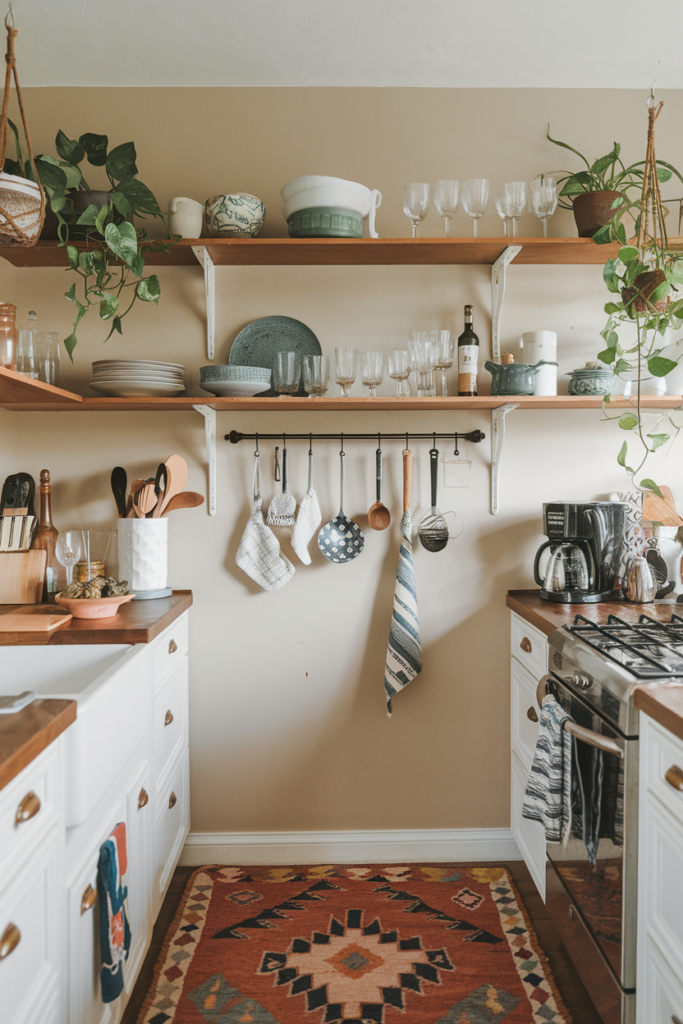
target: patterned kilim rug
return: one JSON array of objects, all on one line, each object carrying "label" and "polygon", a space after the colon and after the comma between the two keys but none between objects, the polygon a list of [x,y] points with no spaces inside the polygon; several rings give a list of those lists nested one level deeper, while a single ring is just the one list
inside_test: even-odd
[{"label": "patterned kilim rug", "polygon": [[396,866],[202,867],[192,874],[158,962],[153,986],[137,1022],[144,1024],[443,1024],[571,1024],[510,875],[503,867]]}]

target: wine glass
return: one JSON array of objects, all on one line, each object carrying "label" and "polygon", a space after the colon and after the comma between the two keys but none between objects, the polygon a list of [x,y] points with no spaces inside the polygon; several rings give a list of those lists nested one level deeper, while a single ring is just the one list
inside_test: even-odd
[{"label": "wine glass", "polygon": [[527,187],[525,182],[507,182],[504,187],[504,191],[511,197],[510,202],[510,212],[513,230],[512,236],[517,238],[517,223],[526,208]]},{"label": "wine glass", "polygon": [[441,394],[444,398],[448,394],[447,387],[446,371],[453,365],[454,357],[454,340],[451,334],[450,330],[439,330],[432,333],[436,336],[432,339],[434,362],[434,368],[441,371]]},{"label": "wine glass", "polygon": [[409,352],[406,350],[393,350],[388,354],[389,373],[389,377],[397,381],[397,397],[404,397],[404,381],[406,382],[405,386],[406,392],[405,397],[411,397],[412,393],[408,379],[412,369]]},{"label": "wine glass", "polygon": [[417,389],[418,397],[425,397],[424,382],[424,378],[421,366],[422,362],[421,355],[421,347],[423,343],[425,332],[419,331],[413,331],[408,344],[411,363],[411,369],[415,372],[417,379]]},{"label": "wine glass", "polygon": [[304,388],[310,398],[323,396],[328,391],[329,377],[329,360],[327,356],[321,355],[305,355],[303,363],[303,378]]},{"label": "wine glass", "polygon": [[299,390],[301,379],[301,358],[300,353],[293,351],[278,351],[273,369],[273,381],[275,390],[280,394],[296,394]]},{"label": "wine glass", "polygon": [[335,377],[336,383],[342,387],[342,397],[350,397],[351,391],[351,387],[356,380],[357,372],[357,351],[355,347],[337,347],[335,350],[335,365],[336,373]]},{"label": "wine glass", "polygon": [[529,186],[530,205],[533,212],[543,223],[543,236],[547,238],[547,219],[554,214],[558,201],[556,181],[551,177],[543,176],[539,179],[532,181]]},{"label": "wine glass", "polygon": [[369,351],[362,354],[362,379],[363,385],[369,388],[369,398],[376,398],[376,388],[383,382],[384,368],[384,356],[383,352],[377,351]]},{"label": "wine glass", "polygon": [[434,346],[432,342],[432,335],[439,332],[420,332],[413,332],[409,347],[413,369],[418,373],[418,397],[433,397],[435,392],[433,379],[434,361]]},{"label": "wine glass", "polygon": [[434,203],[440,215],[444,221],[445,235],[446,239],[450,237],[450,222],[458,208],[460,188],[458,181],[452,180],[439,180],[434,187]]},{"label": "wine glass", "polygon": [[496,211],[503,221],[504,227],[504,234],[506,238],[509,233],[509,229],[512,218],[511,211],[511,197],[509,193],[503,192],[496,195],[495,201]]},{"label": "wine glass", "polygon": [[68,530],[60,532],[57,539],[55,552],[57,559],[66,569],[67,586],[73,582],[73,567],[81,556],[82,545],[81,542],[81,531]]},{"label": "wine glass", "polygon": [[462,201],[465,212],[473,221],[473,237],[478,238],[478,221],[486,212],[488,205],[490,182],[486,179],[469,179],[464,184],[462,192]]},{"label": "wine glass", "polygon": [[403,206],[405,215],[411,220],[412,226],[412,237],[417,239],[418,235],[417,229],[419,224],[425,217],[429,208],[430,202],[430,185],[425,183],[410,183],[404,187],[404,193]]}]

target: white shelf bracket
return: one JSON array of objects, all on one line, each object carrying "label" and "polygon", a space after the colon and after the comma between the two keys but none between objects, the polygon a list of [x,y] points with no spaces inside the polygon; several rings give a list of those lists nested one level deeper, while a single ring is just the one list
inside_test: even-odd
[{"label": "white shelf bracket", "polygon": [[507,414],[518,407],[520,403],[507,403],[491,411],[491,514],[496,515],[499,511],[499,473],[504,445],[505,431],[505,419]]},{"label": "white shelf bracket", "polygon": [[500,325],[506,281],[506,269],[508,265],[522,249],[522,245],[510,245],[505,248],[492,267],[491,283],[492,287],[492,360],[500,363]]},{"label": "white shelf bracket", "polygon": [[204,405],[194,405],[193,408],[205,417],[205,435],[207,459],[209,472],[209,490],[207,508],[209,515],[214,516],[217,510],[216,482],[216,411],[211,407]]},{"label": "white shelf bracket", "polygon": [[206,246],[193,246],[193,252],[204,270],[207,324],[207,357],[213,360],[215,348],[214,340],[215,332],[215,266],[212,258]]}]

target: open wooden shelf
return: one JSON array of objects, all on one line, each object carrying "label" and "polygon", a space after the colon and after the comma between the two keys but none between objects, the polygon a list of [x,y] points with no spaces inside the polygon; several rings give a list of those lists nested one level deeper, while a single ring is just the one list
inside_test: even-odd
[{"label": "open wooden shelf", "polygon": [[[192,247],[201,246],[207,249],[216,266],[311,265],[492,265],[509,245],[521,245],[521,252],[514,258],[515,265],[534,264],[585,264],[602,265],[617,253],[617,244],[597,245],[589,238],[536,238],[450,238],[322,239],[261,238],[251,239],[182,239],[167,252],[147,253],[146,264],[150,266],[199,266]],[[39,241],[35,246],[27,248],[7,246],[0,248],[0,255],[16,267],[67,267],[66,249],[55,241]],[[85,248],[85,242],[77,247]]]},{"label": "open wooden shelf", "polygon": [[[559,395],[551,397],[519,396],[436,397],[432,398],[362,397],[327,397],[314,399],[282,397],[224,398],[198,396],[130,398],[86,397],[41,383],[0,367],[0,408],[17,411],[88,411],[95,412],[118,411],[191,411],[197,405],[206,406],[217,411],[248,412],[283,412],[306,411],[312,412],[405,411],[429,411],[492,410],[510,403],[518,404],[520,410],[542,410],[601,409],[601,397]],[[683,404],[683,396],[643,396],[641,406],[647,409],[671,409]],[[613,399],[608,406],[616,409],[634,407],[636,400]]]}]

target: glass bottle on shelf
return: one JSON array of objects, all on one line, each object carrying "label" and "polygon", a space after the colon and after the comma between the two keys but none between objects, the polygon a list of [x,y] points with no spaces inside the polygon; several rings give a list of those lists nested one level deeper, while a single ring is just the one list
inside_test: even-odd
[{"label": "glass bottle on shelf", "polygon": [[51,515],[51,494],[50,473],[45,468],[40,475],[40,509],[39,522],[33,542],[33,548],[46,550],[47,556],[43,592],[43,601],[53,603],[57,589],[57,575],[59,564],[56,554],[56,545],[58,533],[52,522]]},{"label": "glass bottle on shelf", "polygon": [[60,340],[58,331],[38,331],[39,379],[44,382],[55,387],[59,387],[61,370],[60,361]]},{"label": "glass bottle on shelf", "polygon": [[26,327],[20,330],[18,336],[16,362],[17,372],[34,379],[39,379],[39,367],[40,361],[38,349],[38,336],[37,313],[29,310]]},{"label": "glass bottle on shelf", "polygon": [[478,374],[479,340],[473,329],[473,305],[465,305],[465,324],[463,333],[458,338],[458,372],[459,376],[458,395],[463,396],[478,396]]},{"label": "glass bottle on shelf", "polygon": [[0,303],[0,367],[11,370],[16,370],[16,344],[17,340],[16,327],[16,306],[10,303]]}]

